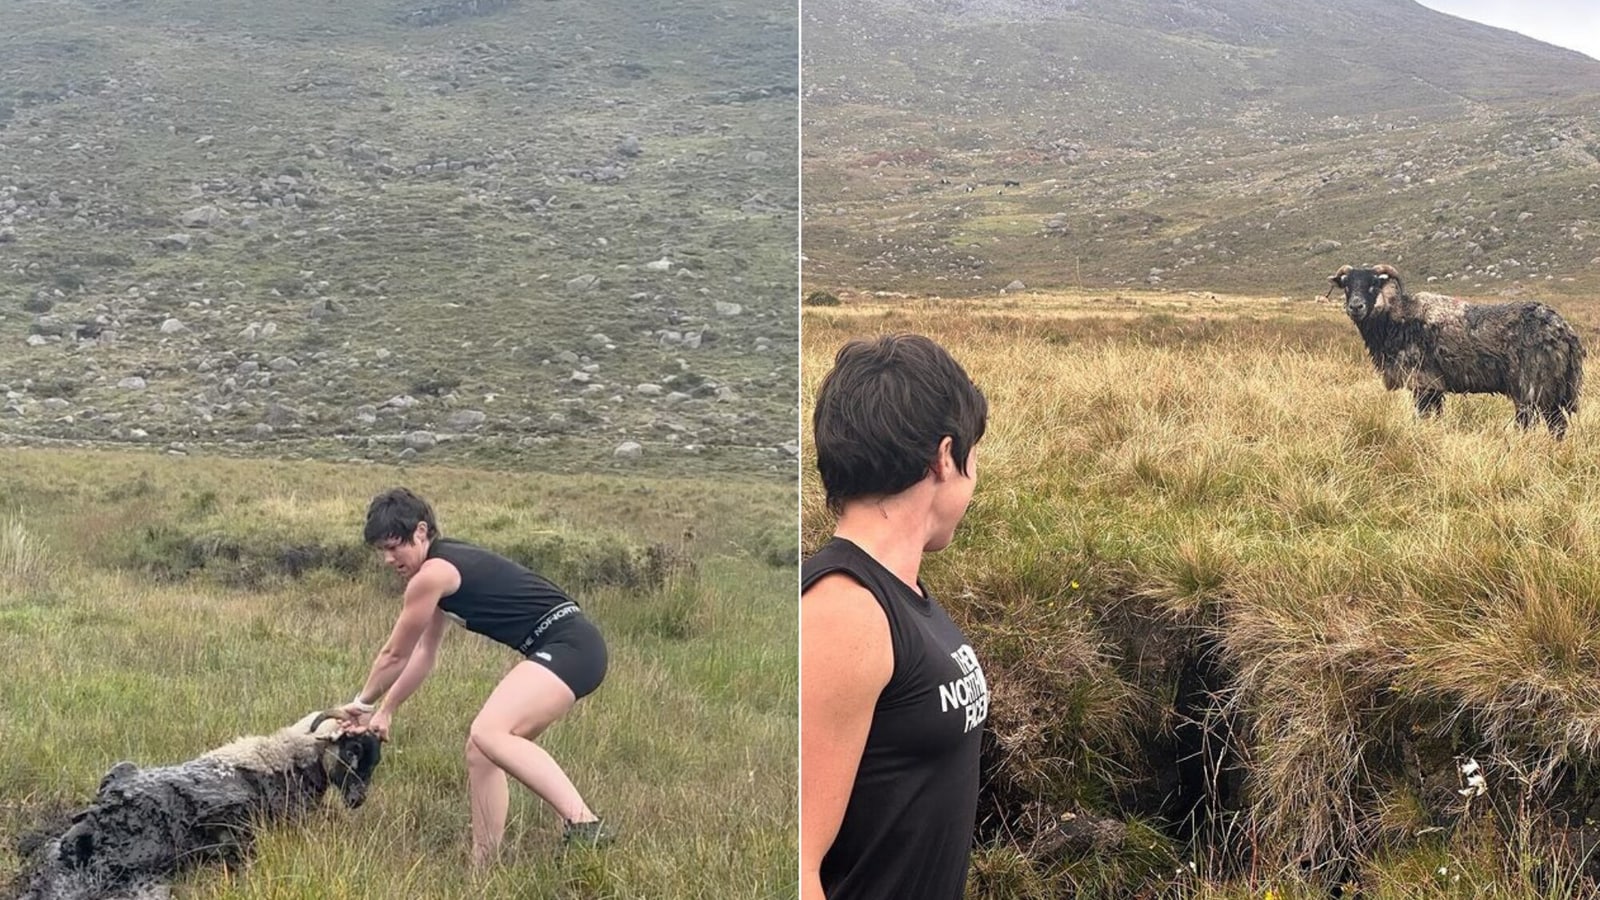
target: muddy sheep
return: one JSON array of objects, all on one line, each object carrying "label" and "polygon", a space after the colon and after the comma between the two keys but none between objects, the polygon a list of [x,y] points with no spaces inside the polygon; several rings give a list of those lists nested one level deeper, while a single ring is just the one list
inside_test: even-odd
[{"label": "muddy sheep", "polygon": [[1387,389],[1407,388],[1413,395],[1418,415],[1428,417],[1441,411],[1446,393],[1489,393],[1507,396],[1515,404],[1517,424],[1526,430],[1542,417],[1552,436],[1564,437],[1570,416],[1577,412],[1585,352],[1576,331],[1551,308],[1538,302],[1479,304],[1431,293],[1406,293],[1397,269],[1385,264],[1363,269],[1345,265],[1328,280],[1345,293],[1345,311],[1354,322]]},{"label": "muddy sheep", "polygon": [[297,822],[318,806],[330,788],[337,789],[348,808],[361,806],[381,752],[377,738],[367,733],[345,733],[335,713],[315,713],[270,735],[243,738],[179,765],[141,769],[128,762],[117,763],[103,778],[93,799],[57,836],[45,835],[32,854],[32,872],[23,879],[20,900],[114,900],[165,896],[167,880],[177,872],[202,862],[239,862],[248,856],[254,832],[261,827]]}]

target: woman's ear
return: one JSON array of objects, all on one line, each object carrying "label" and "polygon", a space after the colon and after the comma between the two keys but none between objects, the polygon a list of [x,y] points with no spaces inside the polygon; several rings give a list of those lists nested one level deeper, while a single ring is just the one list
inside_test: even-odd
[{"label": "woman's ear", "polygon": [[430,539],[429,528],[427,522],[423,521],[418,523],[414,529],[412,536],[412,543],[418,543],[422,541]]},{"label": "woman's ear", "polygon": [[953,456],[953,438],[947,435],[941,438],[936,450],[935,459],[930,467],[938,481],[943,481],[952,477],[958,472]]}]

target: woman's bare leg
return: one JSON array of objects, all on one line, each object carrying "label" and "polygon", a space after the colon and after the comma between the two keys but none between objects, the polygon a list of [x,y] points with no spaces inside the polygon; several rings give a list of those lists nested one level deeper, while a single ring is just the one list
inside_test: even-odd
[{"label": "woman's bare leg", "polygon": [[532,740],[572,708],[576,700],[570,688],[548,669],[534,662],[524,660],[502,679],[473,722],[466,747],[472,808],[473,862],[480,865],[493,859],[503,837],[509,801],[507,774],[524,784],[569,822],[591,822],[597,819],[557,762]]}]

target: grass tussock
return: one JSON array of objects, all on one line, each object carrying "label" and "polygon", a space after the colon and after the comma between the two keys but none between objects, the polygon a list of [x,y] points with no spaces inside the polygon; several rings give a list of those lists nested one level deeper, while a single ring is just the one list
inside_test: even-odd
[{"label": "grass tussock", "polygon": [[[1504,398],[1451,396],[1442,419],[1415,421],[1407,397],[1382,391],[1353,331],[1332,306],[1231,300],[1144,320],[1091,298],[1041,296],[1032,306],[1011,299],[965,303],[959,317],[935,303],[806,311],[803,392],[809,399],[845,339],[903,330],[926,333],[950,347],[991,400],[977,495],[952,550],[930,557],[925,577],[974,640],[994,691],[974,891],[979,896],[1063,896],[1060,873],[1072,867],[1080,896],[1181,891],[1183,896],[1319,896],[1347,881],[1374,897],[1458,896],[1553,897],[1576,885],[1592,891],[1600,793],[1593,766],[1600,746],[1600,509],[1589,499],[1600,458],[1582,417],[1565,443],[1515,429]],[[1143,824],[1173,868],[1140,862],[1136,841],[1051,857],[1039,848],[1061,845],[1067,816]],[[808,447],[802,495],[804,546],[815,547],[831,529]],[[1467,760],[1478,763],[1486,788],[1468,799]],[[1449,877],[1418,880],[1422,858]]]}]

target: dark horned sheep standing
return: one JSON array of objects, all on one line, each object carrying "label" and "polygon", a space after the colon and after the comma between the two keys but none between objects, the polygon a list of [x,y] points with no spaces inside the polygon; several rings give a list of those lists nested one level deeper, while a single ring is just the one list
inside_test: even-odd
[{"label": "dark horned sheep standing", "polygon": [[142,769],[124,761],[107,772],[90,804],[74,815],[63,832],[43,842],[33,854],[34,869],[24,882],[19,900],[115,900],[165,896],[165,879],[186,868],[205,861],[240,861],[248,855],[256,828],[296,822],[318,806],[329,788],[337,788],[348,808],[361,806],[381,752],[377,738],[369,733],[345,733],[335,713],[315,713],[271,735],[243,738],[179,765]]},{"label": "dark horned sheep standing", "polygon": [[1345,293],[1345,311],[1354,322],[1387,389],[1408,388],[1413,394],[1418,415],[1428,417],[1441,411],[1446,393],[1488,393],[1506,395],[1515,404],[1517,424],[1526,430],[1541,416],[1553,437],[1564,437],[1570,416],[1577,412],[1585,352],[1577,333],[1551,307],[1535,302],[1476,304],[1433,293],[1407,294],[1396,269],[1386,264],[1364,269],[1345,265],[1328,279]]}]

